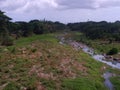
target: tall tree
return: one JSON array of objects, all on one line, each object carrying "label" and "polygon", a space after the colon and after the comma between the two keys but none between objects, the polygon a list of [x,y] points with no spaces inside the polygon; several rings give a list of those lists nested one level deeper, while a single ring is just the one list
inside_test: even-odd
[{"label": "tall tree", "polygon": [[11,18],[5,15],[4,12],[3,13],[0,9],[0,28],[2,28],[6,27],[8,23],[11,19]]},{"label": "tall tree", "polygon": [[9,35],[8,25],[10,20],[11,20],[11,18],[4,14],[5,13],[0,10],[0,43],[3,45],[12,45],[13,43],[10,36]]}]

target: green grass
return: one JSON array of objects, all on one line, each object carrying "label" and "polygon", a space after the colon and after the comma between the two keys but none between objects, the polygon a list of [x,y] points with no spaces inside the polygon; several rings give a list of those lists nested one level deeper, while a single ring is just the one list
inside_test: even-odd
[{"label": "green grass", "polygon": [[20,87],[18,85],[17,86],[15,82],[9,82],[8,85],[2,90],[20,90]]},{"label": "green grass", "polygon": [[[16,44],[14,46],[6,47],[2,48],[1,52],[0,53],[0,86],[7,84],[4,88],[3,90],[19,90],[24,87],[28,89],[29,90],[36,90],[37,87],[39,83],[41,83],[41,87],[45,87],[48,90],[106,90],[106,89],[103,83],[104,81],[102,77],[101,76],[103,72],[102,70],[101,72],[101,67],[105,65],[101,63],[92,59],[89,55],[85,54],[82,50],[78,51],[74,50],[71,46],[65,45],[60,45],[58,41],[55,37],[55,34],[46,34],[44,35],[36,35],[32,37],[22,38],[16,40]],[[43,74],[49,76],[51,72],[55,78],[56,79],[40,77],[37,72],[42,72]],[[70,73],[69,75],[69,71],[70,71],[76,75],[74,79],[73,78]],[[35,71],[30,74],[31,69],[35,66]],[[25,53],[20,49],[25,49]],[[64,67],[60,67],[62,62]],[[78,68],[79,67],[78,63],[82,67]],[[31,59],[30,56],[34,56]],[[69,61],[67,64],[65,62]],[[83,69],[81,68],[85,68],[85,70]]]},{"label": "green grass", "polygon": [[25,38],[21,38],[17,40],[16,40],[15,44],[16,43],[15,45],[17,46],[21,46],[24,45],[29,44],[37,40],[42,41],[49,41],[53,43],[55,43],[59,41],[56,39],[54,34],[44,34],[42,35],[35,35],[31,37]]},{"label": "green grass", "polygon": [[81,78],[71,79],[64,80],[63,84],[62,85],[62,90],[108,90],[104,87],[103,83],[102,83],[99,81],[88,78],[82,77]]}]

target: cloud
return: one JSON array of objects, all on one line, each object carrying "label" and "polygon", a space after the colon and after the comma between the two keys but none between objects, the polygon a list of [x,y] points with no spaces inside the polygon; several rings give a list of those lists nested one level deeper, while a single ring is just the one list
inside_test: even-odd
[{"label": "cloud", "polygon": [[87,9],[95,9],[104,8],[116,6],[120,6],[120,0],[57,0],[57,2],[59,5],[60,6],[63,8],[69,8],[73,9],[74,8]]},{"label": "cloud", "polygon": [[120,0],[0,0],[0,9],[4,10],[8,12],[12,11],[19,12],[26,12],[37,11],[46,9],[47,10],[51,8],[54,9],[77,9],[75,8],[80,9],[95,9],[104,8],[116,6],[120,6]]},{"label": "cloud", "polygon": [[[100,17],[103,21],[104,20],[107,18],[111,19],[112,21],[115,17],[116,18],[119,20],[120,18],[119,14],[120,14],[119,10],[120,8],[120,0],[0,0],[0,10],[4,11],[9,16],[15,20],[25,20],[27,21],[33,19],[41,19],[45,18],[49,20],[58,20],[66,22],[69,21],[87,20],[89,18],[93,18],[93,20],[95,20]],[[110,8],[112,7],[118,7],[116,8]],[[102,8],[108,8],[106,9],[100,9]],[[107,14],[108,13],[110,14]],[[115,16],[116,14],[116,17]],[[112,19],[111,18],[112,16]]]},{"label": "cloud", "polygon": [[0,0],[0,9],[8,11],[30,11],[35,10],[39,11],[39,10],[51,7],[53,8],[57,7],[57,2],[56,4],[54,0]]}]

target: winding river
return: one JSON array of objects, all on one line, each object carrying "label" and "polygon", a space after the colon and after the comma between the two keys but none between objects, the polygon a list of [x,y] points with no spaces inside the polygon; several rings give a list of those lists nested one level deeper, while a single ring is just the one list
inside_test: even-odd
[{"label": "winding river", "polygon": [[[113,68],[115,68],[120,69],[120,63],[113,64],[115,63],[108,61],[107,60],[104,56],[99,54],[95,54],[94,49],[91,48],[86,45],[75,41],[69,40],[65,40],[63,36],[60,40],[60,44],[63,44],[61,45],[65,44],[69,44],[74,47],[74,48],[78,50],[81,49],[86,53],[90,55],[91,55],[91,57],[98,61],[99,61],[108,65],[112,67]],[[114,76],[113,75],[113,74],[109,72],[105,72],[103,75],[104,79],[105,79],[104,84],[109,90],[114,90],[114,87],[110,80],[110,77]]]}]

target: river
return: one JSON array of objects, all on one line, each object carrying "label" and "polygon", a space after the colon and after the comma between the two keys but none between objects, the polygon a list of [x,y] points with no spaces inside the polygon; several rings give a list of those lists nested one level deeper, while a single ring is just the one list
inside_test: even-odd
[{"label": "river", "polygon": [[105,59],[107,59],[102,55],[98,54],[94,54],[94,50],[86,46],[82,49],[85,53],[88,53],[90,55],[96,60],[106,64],[114,68],[120,69],[120,63],[118,63],[114,64],[114,63],[110,61],[106,61]]},{"label": "river", "polygon": [[[115,63],[108,61],[107,61],[105,57],[101,54],[102,55],[98,54],[95,54],[94,49],[93,49],[82,43],[70,40],[65,40],[63,36],[60,40],[60,44],[64,45],[65,44],[69,44],[70,45],[77,50],[82,49],[85,53],[89,54],[92,58],[96,60],[106,64],[112,67],[113,68],[115,68],[120,69],[120,63],[113,64]],[[109,79],[113,76],[113,74],[109,72],[105,72],[103,75],[104,79],[105,79],[104,84],[109,90],[114,90],[114,86],[113,85]]]}]

